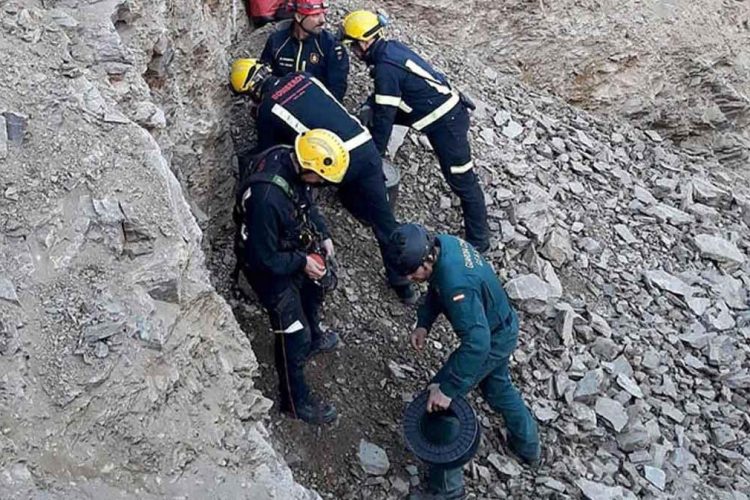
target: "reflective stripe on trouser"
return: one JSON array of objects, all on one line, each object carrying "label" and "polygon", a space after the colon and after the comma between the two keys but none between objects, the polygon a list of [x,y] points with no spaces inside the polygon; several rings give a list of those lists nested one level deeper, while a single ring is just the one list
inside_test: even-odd
[{"label": "reflective stripe on trouser", "polygon": [[[510,379],[509,364],[511,354],[515,351],[518,337],[518,323],[516,319],[512,326],[501,333],[493,333],[490,355],[484,365],[474,385],[478,385],[484,398],[492,409],[502,415],[511,441],[517,453],[527,459],[533,459],[538,457],[540,453],[540,448],[537,423],[521,397],[519,392]],[[439,383],[442,378],[448,376],[442,368],[432,381]]]},{"label": "reflective stripe on trouser", "polygon": [[280,405],[282,409],[295,413],[295,407],[308,399],[309,390],[304,377],[304,368],[312,342],[320,335],[318,310],[322,301],[322,294],[319,287],[306,278],[302,279],[287,280],[287,286],[280,292],[269,296],[264,293],[266,284],[258,282],[255,276],[248,274],[248,280],[263,304],[270,318],[271,326],[275,333],[274,346],[275,366],[279,381]]},{"label": "reflective stripe on trouser", "polygon": [[469,122],[468,113],[463,106],[458,106],[456,110],[433,125],[427,134],[429,140],[437,156],[443,175],[453,192],[460,198],[463,212],[466,240],[480,250],[484,251],[489,243],[489,230],[484,195],[479,184],[478,178],[472,168],[471,151],[468,138]]}]

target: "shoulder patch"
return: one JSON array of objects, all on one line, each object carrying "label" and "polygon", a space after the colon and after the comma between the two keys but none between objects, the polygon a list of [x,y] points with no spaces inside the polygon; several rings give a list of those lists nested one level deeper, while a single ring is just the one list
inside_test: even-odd
[{"label": "shoulder patch", "polygon": [[453,302],[457,302],[461,301],[465,299],[465,294],[461,293],[458,293],[452,297]]}]

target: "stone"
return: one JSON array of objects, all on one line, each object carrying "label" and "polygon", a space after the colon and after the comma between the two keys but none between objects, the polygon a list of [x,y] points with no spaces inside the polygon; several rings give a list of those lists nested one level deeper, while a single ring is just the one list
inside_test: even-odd
[{"label": "stone", "polygon": [[532,410],[537,420],[543,423],[551,422],[557,419],[559,415],[559,413],[550,407],[550,402],[543,404],[539,401],[535,401],[532,405]]},{"label": "stone", "polygon": [[666,475],[664,471],[660,468],[654,467],[648,465],[644,465],[644,477],[660,491],[664,491],[666,484]]},{"label": "stone", "polygon": [[731,364],[734,360],[737,354],[737,349],[735,346],[735,341],[732,337],[725,335],[719,335],[709,339],[709,347],[708,354],[709,364],[716,366],[726,366]]},{"label": "stone", "polygon": [[505,110],[500,110],[494,115],[493,120],[497,128],[502,126],[511,119],[511,113]]},{"label": "stone", "polygon": [[441,210],[445,210],[451,208],[452,203],[450,198],[446,196],[441,196],[439,202],[439,207]]},{"label": "stone", "polygon": [[688,296],[685,301],[690,309],[696,316],[700,317],[704,314],[707,309],[711,304],[710,299],[704,298]]},{"label": "stone", "polygon": [[2,116],[0,116],[0,160],[6,159],[8,154],[8,141],[6,119]]},{"label": "stone", "polygon": [[604,338],[597,338],[594,343],[591,349],[594,354],[607,361],[612,361],[618,356],[622,349],[618,344],[611,339],[606,337]]},{"label": "stone", "polygon": [[687,354],[683,359],[684,364],[687,366],[697,370],[702,370],[706,368],[706,365],[699,359],[691,354]]},{"label": "stone", "polygon": [[714,427],[711,431],[711,438],[713,444],[720,448],[724,448],[733,445],[737,440],[737,435],[733,429],[729,426],[720,424]]},{"label": "stone", "polygon": [[549,287],[542,279],[533,274],[526,274],[513,279],[507,282],[505,286],[506,291],[511,299],[521,303],[521,307],[530,312],[540,313],[544,310],[549,299]]},{"label": "stone", "polygon": [[163,110],[150,101],[141,101],[135,105],[134,114],[132,118],[137,124],[149,130],[166,128],[166,119]]},{"label": "stone", "polygon": [[691,287],[678,278],[662,270],[650,270],[646,271],[643,271],[643,276],[647,283],[680,296],[688,296],[692,294]]},{"label": "stone", "polygon": [[598,395],[601,390],[601,387],[604,381],[604,374],[601,369],[589,370],[577,384],[574,394],[574,400],[579,401],[584,401],[594,396]]},{"label": "stone", "polygon": [[564,346],[570,346],[574,345],[575,341],[573,334],[573,327],[575,319],[582,319],[579,315],[575,313],[573,309],[569,304],[564,303],[560,303],[555,306],[558,312],[556,318],[556,330],[560,337]]},{"label": "stone", "polygon": [[650,191],[639,185],[634,185],[634,197],[639,201],[647,205],[657,204],[658,200],[652,195]]},{"label": "stone", "polygon": [[615,400],[605,397],[601,397],[597,399],[595,406],[595,412],[607,422],[612,427],[614,431],[619,433],[628,423],[628,416],[622,404]]},{"label": "stone", "polygon": [[559,154],[565,153],[567,149],[564,140],[559,137],[553,137],[550,143],[551,146],[553,150]]},{"label": "stone", "polygon": [[503,135],[504,135],[509,139],[514,139],[521,135],[524,130],[523,126],[511,119],[507,124],[502,130]]},{"label": "stone", "polygon": [[745,263],[745,255],[738,250],[735,244],[720,237],[706,234],[701,234],[694,237],[693,240],[702,257],[711,259],[720,262],[728,262],[740,264]]},{"label": "stone", "polygon": [[377,476],[382,476],[386,474],[390,468],[390,463],[386,452],[380,447],[372,443],[366,441],[361,439],[359,445],[358,457],[362,468],[367,474]]},{"label": "stone", "polygon": [[657,369],[661,364],[661,357],[657,351],[651,349],[644,353],[643,358],[641,364],[643,367],[653,371]]},{"label": "stone", "polygon": [[641,211],[648,215],[658,218],[660,221],[669,223],[676,226],[680,226],[695,223],[695,216],[678,209],[664,203],[659,203],[655,205],[650,205],[642,208]]},{"label": "stone", "polygon": [[591,408],[585,404],[577,402],[573,402],[570,406],[570,411],[573,418],[577,425],[578,425],[584,430],[594,430],[597,426],[597,421],[596,412]]},{"label": "stone", "polygon": [[661,142],[664,140],[663,139],[657,131],[653,130],[646,130],[645,129],[644,134],[653,141],[656,142]]},{"label": "stone", "polygon": [[712,206],[723,206],[731,202],[732,197],[731,193],[718,187],[704,179],[695,178],[691,181],[693,194],[696,201]]},{"label": "stone", "polygon": [[609,486],[582,478],[575,481],[575,483],[581,491],[584,497],[588,500],[634,500],[637,498],[631,491],[619,486]]},{"label": "stone", "polygon": [[566,231],[556,228],[551,232],[539,253],[551,261],[555,267],[560,267],[573,257],[574,253],[570,241],[570,237]]},{"label": "stone", "polygon": [[643,399],[644,396],[642,391],[636,382],[631,378],[621,373],[617,375],[616,381],[619,386],[630,394],[634,397],[641,399]]},{"label": "stone", "polygon": [[623,375],[629,377],[633,377],[633,369],[631,365],[625,356],[621,355],[612,362],[611,367],[611,373],[616,376]]},{"label": "stone", "polygon": [[94,347],[94,354],[97,358],[102,359],[107,357],[109,353],[109,349],[108,345],[104,342],[97,342]]},{"label": "stone", "polygon": [[632,233],[628,227],[623,224],[617,224],[613,227],[615,231],[622,240],[627,244],[632,244],[637,242],[638,240]]},{"label": "stone", "polygon": [[390,359],[387,364],[388,368],[393,376],[398,379],[405,379],[406,375],[402,369],[401,365]]},{"label": "stone", "polygon": [[674,421],[679,424],[683,422],[685,418],[685,414],[681,411],[672,405],[668,403],[664,403],[661,410],[663,415],[667,416]]},{"label": "stone", "polygon": [[651,441],[649,434],[643,429],[637,429],[627,432],[618,434],[617,439],[618,447],[623,451],[627,453],[647,448]]},{"label": "stone", "polygon": [[712,272],[713,273],[704,273],[710,283],[711,291],[719,295],[729,308],[736,309],[747,309],[747,291],[741,280],[735,278],[729,275]]},{"label": "stone", "polygon": [[6,135],[8,143],[19,146],[23,143],[28,123],[28,116],[19,112],[5,111],[3,115],[6,127]]},{"label": "stone", "polygon": [[408,495],[410,488],[409,483],[400,477],[397,476],[390,478],[391,488],[402,497]]},{"label": "stone", "polygon": [[16,291],[15,287],[11,281],[11,280],[4,276],[0,275],[0,299],[8,302],[15,305],[20,305],[20,304]]},{"label": "stone", "polygon": [[494,145],[496,136],[494,130],[491,128],[484,128],[480,131],[479,135],[484,142],[489,145]]},{"label": "stone", "polygon": [[723,301],[719,301],[716,305],[714,309],[708,316],[709,322],[713,328],[718,331],[731,330],[737,325],[732,314]]},{"label": "stone", "polygon": [[500,455],[496,453],[491,453],[487,459],[490,464],[502,475],[506,477],[519,477],[523,471],[520,465],[516,461]]},{"label": "stone", "polygon": [[599,315],[593,312],[589,312],[590,320],[590,325],[595,332],[603,336],[608,338],[612,336],[612,330],[606,320]]}]

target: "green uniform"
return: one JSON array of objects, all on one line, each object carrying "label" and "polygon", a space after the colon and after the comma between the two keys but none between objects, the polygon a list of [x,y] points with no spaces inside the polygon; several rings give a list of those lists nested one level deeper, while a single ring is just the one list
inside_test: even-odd
[{"label": "green uniform", "polygon": [[[510,444],[518,454],[527,459],[537,459],[540,453],[537,424],[510,379],[508,366],[510,357],[516,347],[518,335],[518,319],[502,286],[494,271],[473,246],[458,238],[448,235],[438,235],[437,240],[440,252],[429,280],[429,287],[425,301],[419,308],[417,326],[429,330],[440,313],[444,313],[461,341],[459,348],[454,351],[433,380],[447,397],[465,396],[477,384],[490,406],[503,415],[510,437]],[[440,481],[446,482],[445,473]],[[451,488],[449,484],[441,488]]]}]

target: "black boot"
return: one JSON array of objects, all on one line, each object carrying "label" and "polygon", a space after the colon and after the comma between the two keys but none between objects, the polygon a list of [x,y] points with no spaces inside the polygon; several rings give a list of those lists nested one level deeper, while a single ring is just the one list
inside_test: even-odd
[{"label": "black boot", "polygon": [[321,332],[319,336],[314,340],[312,342],[310,351],[308,355],[308,359],[318,354],[334,351],[339,343],[339,336],[336,332],[328,331],[326,332]]},{"label": "black boot", "polygon": [[336,420],[337,416],[336,408],[332,405],[316,399],[312,397],[308,397],[306,401],[297,405],[286,407],[282,407],[281,411],[287,414],[292,418],[300,419],[309,424],[317,425],[330,423]]}]

